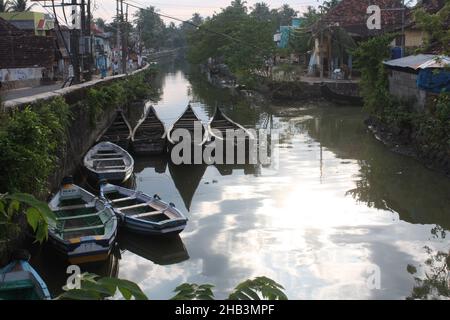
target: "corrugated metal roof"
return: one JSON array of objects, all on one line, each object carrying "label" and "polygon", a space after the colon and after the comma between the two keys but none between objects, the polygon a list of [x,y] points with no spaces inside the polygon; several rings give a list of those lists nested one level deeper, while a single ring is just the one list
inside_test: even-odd
[{"label": "corrugated metal roof", "polygon": [[446,56],[441,56],[429,54],[421,54],[417,55],[413,55],[402,58],[386,61],[384,63],[385,65],[393,67],[405,68],[409,68],[415,70],[429,68],[442,68],[449,64],[450,64],[450,57]]}]

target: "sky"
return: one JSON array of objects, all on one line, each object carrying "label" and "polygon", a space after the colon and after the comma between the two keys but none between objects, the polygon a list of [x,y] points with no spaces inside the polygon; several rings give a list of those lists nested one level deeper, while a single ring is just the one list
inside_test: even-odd
[{"label": "sky", "polygon": [[[147,7],[148,6],[154,6],[162,13],[184,20],[190,19],[193,13],[197,12],[204,16],[209,16],[229,5],[232,0],[157,0],[153,1],[143,0],[123,0],[134,5]],[[110,22],[116,11],[116,0],[92,0],[94,7],[94,17],[100,17]],[[316,6],[324,1],[322,0],[266,0],[265,2],[272,8],[278,8],[287,3],[296,10],[300,12],[304,12],[308,6]],[[32,9],[36,11],[47,12],[39,4]],[[261,1],[246,1],[249,7]],[[135,9],[129,8],[129,13],[130,17],[134,13]],[[57,13],[61,21],[63,16],[61,12]],[[164,19],[167,24],[173,20],[168,19]],[[67,15],[71,8],[66,8]],[[47,8],[49,13],[53,9]],[[52,1],[47,1],[48,6]],[[71,0],[65,0],[66,4]],[[57,0],[56,3],[60,2]]]}]

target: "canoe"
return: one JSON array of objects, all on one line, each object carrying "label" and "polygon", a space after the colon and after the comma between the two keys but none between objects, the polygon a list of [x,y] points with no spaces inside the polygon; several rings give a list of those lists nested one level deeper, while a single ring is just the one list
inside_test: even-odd
[{"label": "canoe", "polygon": [[[201,146],[203,146],[207,140],[207,132],[204,125],[202,123],[192,108],[190,104],[189,104],[183,113],[173,125],[169,128],[168,133],[168,138],[167,136],[169,142],[172,146],[177,144],[180,140],[176,138],[172,139],[173,132],[177,129],[184,129],[188,130],[191,136],[191,143]],[[198,141],[195,140],[194,131],[196,125],[201,127],[201,137],[196,138]]]},{"label": "canoe", "polygon": [[90,178],[99,181],[106,178],[109,181],[114,181],[120,183],[124,182],[129,179],[133,172],[134,168],[134,160],[129,153],[119,146],[110,142],[101,142],[90,149],[84,157],[84,166],[87,170]]},{"label": "canoe", "polygon": [[[250,139],[254,139],[254,135],[248,130],[241,125],[235,122],[225,115],[219,107],[217,106],[214,114],[208,125],[208,133],[211,140],[220,140],[222,141],[226,139],[226,132],[233,130],[241,130],[243,134],[243,140],[246,141]],[[239,140],[237,137],[234,142],[236,145]]]},{"label": "canoe", "polygon": [[157,114],[153,106],[150,106],[146,115],[143,120],[139,122],[133,131],[132,138],[132,149],[133,153],[141,155],[158,155],[164,153],[166,150],[167,145],[167,141],[165,133],[165,129],[164,125],[157,115]]},{"label": "canoe", "polygon": [[15,260],[0,270],[0,300],[50,300],[51,298],[49,291],[46,284],[33,267],[25,260]]},{"label": "canoe", "polygon": [[322,83],[320,86],[321,92],[324,97],[328,100],[337,104],[347,106],[362,106],[364,103],[363,98],[358,96],[345,95],[343,94],[337,93],[330,89],[326,83]]},{"label": "canoe", "polygon": [[122,110],[118,110],[115,118],[113,122],[100,136],[97,142],[108,141],[118,145],[124,149],[128,150],[132,134],[132,129]]},{"label": "canoe", "polygon": [[50,209],[56,214],[56,221],[49,223],[49,239],[51,244],[72,264],[78,264],[102,261],[106,260],[114,247],[118,223],[113,210],[97,197],[80,187],[73,184],[71,178],[65,178],[61,189],[52,199],[49,204]]},{"label": "canoe", "polygon": [[170,235],[177,234],[184,230],[187,223],[187,218],[171,203],[169,204],[163,201],[156,195],[152,197],[146,194],[141,192],[110,184],[105,183],[100,186],[100,191],[102,199],[109,204],[119,218],[121,226],[131,231],[142,234],[149,235]]},{"label": "canoe", "polygon": [[179,235],[171,237],[152,237],[150,240],[148,236],[129,232],[124,232],[119,235],[118,242],[121,250],[126,250],[132,253],[159,265],[171,265],[183,262],[189,259],[189,254]]}]

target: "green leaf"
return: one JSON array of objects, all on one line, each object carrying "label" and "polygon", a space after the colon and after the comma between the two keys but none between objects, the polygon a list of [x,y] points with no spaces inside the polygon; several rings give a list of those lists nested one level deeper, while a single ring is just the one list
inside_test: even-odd
[{"label": "green leaf", "polygon": [[31,207],[27,209],[26,214],[27,220],[30,226],[32,227],[33,231],[36,231],[38,227],[41,217],[41,215],[39,211],[35,208]]},{"label": "green leaf", "polygon": [[18,201],[14,200],[10,202],[7,212],[9,217],[11,217],[16,213],[18,212],[20,207],[20,203]]},{"label": "green leaf", "polygon": [[102,295],[97,292],[80,289],[74,289],[66,292],[60,295],[57,299],[60,300],[101,300],[103,299]]}]

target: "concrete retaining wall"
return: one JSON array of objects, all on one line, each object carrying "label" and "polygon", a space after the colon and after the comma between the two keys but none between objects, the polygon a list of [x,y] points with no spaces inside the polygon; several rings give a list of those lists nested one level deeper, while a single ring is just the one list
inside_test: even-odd
[{"label": "concrete retaining wall", "polygon": [[[89,89],[102,87],[117,81],[125,79],[128,75],[117,75],[119,76],[109,77],[102,80],[97,80],[42,94],[5,102],[2,112],[7,112],[12,109],[22,109],[28,106],[32,106],[40,102],[47,101],[59,96],[63,97],[70,106],[72,117],[71,124],[68,129],[68,137],[66,147],[59,150],[58,156],[60,160],[54,173],[49,179],[49,184],[52,191],[55,191],[59,186],[61,179],[65,176],[73,174],[81,164],[83,156],[96,141],[100,134],[111,124],[115,117],[115,112],[117,108],[121,108],[126,112],[128,111],[126,106],[114,106],[110,108],[110,112],[104,114],[104,116],[97,122],[95,126],[91,126],[91,120],[87,111],[84,105],[76,102],[84,100]],[[135,71],[131,75],[141,72],[146,68]]]}]

